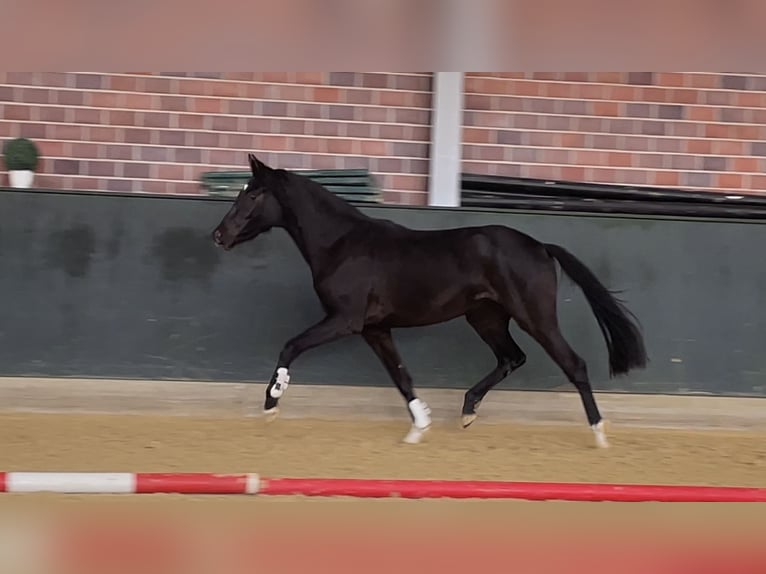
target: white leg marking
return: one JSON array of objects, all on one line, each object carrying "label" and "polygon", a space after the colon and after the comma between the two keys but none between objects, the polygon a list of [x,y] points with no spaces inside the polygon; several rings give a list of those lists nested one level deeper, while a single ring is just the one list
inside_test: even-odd
[{"label": "white leg marking", "polygon": [[270,409],[264,410],[264,413],[263,413],[265,417],[267,422],[271,422],[275,420],[277,417],[279,413],[279,407],[277,406]]},{"label": "white leg marking", "polygon": [[403,440],[408,444],[416,444],[420,442],[425,434],[429,429],[431,425],[431,419],[430,417],[431,411],[426,403],[419,399],[414,399],[407,404],[413,417],[413,423],[410,430]]},{"label": "white leg marking", "polygon": [[463,415],[462,414],[461,423],[462,428],[466,428],[472,424],[478,417],[479,416],[475,413],[471,413],[473,414]]},{"label": "white leg marking", "polygon": [[606,437],[604,421],[603,420],[598,423],[591,426],[594,433],[597,447],[602,448],[608,448],[609,444]]},{"label": "white leg marking", "polygon": [[270,391],[270,395],[274,398],[279,398],[283,395],[289,384],[290,378],[287,368],[281,367],[277,369],[277,377],[275,383]]}]

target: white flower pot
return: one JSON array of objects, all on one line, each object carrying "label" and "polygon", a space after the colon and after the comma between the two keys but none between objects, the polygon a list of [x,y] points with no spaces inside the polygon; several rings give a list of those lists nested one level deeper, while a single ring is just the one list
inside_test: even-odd
[{"label": "white flower pot", "polygon": [[34,171],[30,170],[11,170],[7,173],[9,174],[10,186],[14,188],[30,188],[34,179]]}]

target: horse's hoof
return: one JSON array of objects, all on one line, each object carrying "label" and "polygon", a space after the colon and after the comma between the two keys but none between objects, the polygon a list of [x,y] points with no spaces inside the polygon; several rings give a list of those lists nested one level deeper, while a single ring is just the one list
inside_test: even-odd
[{"label": "horse's hoof", "polygon": [[472,414],[463,414],[462,417],[461,422],[463,430],[464,429],[469,427],[478,417],[479,416],[475,413],[470,413]]},{"label": "horse's hoof", "polygon": [[265,409],[263,412],[266,422],[273,422],[277,417],[279,413],[279,407],[275,406],[275,407],[269,409]]},{"label": "horse's hoof", "polygon": [[609,444],[606,437],[605,428],[605,423],[603,420],[598,423],[590,427],[594,433],[595,443],[597,448],[609,448]]},{"label": "horse's hoof", "polygon": [[404,436],[403,442],[407,444],[417,444],[421,442],[426,432],[430,429],[430,424],[428,427],[420,428],[412,425],[411,429],[405,437]]}]

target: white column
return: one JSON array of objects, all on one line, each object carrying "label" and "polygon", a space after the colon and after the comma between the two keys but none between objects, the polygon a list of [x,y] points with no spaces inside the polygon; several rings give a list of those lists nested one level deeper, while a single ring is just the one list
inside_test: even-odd
[{"label": "white column", "polygon": [[463,99],[463,72],[435,72],[433,84],[431,147],[429,173],[429,206],[460,207],[460,186],[462,129]]}]

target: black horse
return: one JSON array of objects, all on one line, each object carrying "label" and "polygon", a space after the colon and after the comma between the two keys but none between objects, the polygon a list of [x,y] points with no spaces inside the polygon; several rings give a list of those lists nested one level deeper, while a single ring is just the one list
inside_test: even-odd
[{"label": "black horse", "polygon": [[288,386],[290,365],[305,351],[349,335],[360,334],[379,358],[408,405],[413,424],[404,441],[417,443],[431,424],[429,407],[415,395],[412,380],[392,340],[391,329],[438,324],[462,315],[497,357],[495,369],[466,391],[461,413],[464,428],[474,422],[479,403],[492,388],[527,361],[524,353],[508,332],[511,318],[546,350],[578,391],[598,446],[608,447],[601,416],[589,382],[586,364],[572,349],[560,332],[557,316],[557,275],[554,260],[583,291],[605,338],[612,377],[646,365],[647,358],[640,331],[631,314],[576,257],[558,245],[544,244],[512,228],[495,225],[427,231],[410,229],[390,221],[371,218],[320,185],[299,174],[271,168],[249,154],[252,176],[212,235],[215,243],[227,250],[277,226],[286,229],[310,267],[315,290],[327,316],[285,344],[266,390],[264,409],[267,416],[277,416],[279,399]]}]

